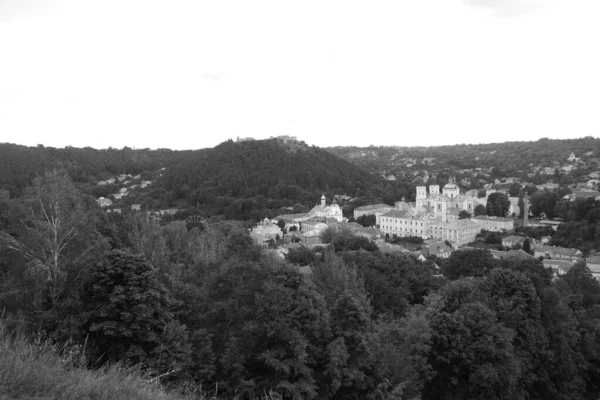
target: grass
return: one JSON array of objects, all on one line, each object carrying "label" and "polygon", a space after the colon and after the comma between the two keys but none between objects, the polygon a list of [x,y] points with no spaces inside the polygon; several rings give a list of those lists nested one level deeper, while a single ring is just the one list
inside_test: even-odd
[{"label": "grass", "polygon": [[[168,391],[155,380],[145,376],[137,369],[124,367],[118,364],[98,369],[87,369],[79,347],[66,345],[59,346],[48,341],[37,338],[29,340],[19,335],[9,334],[1,319],[0,322],[0,400],[18,399],[37,400],[190,400],[225,400],[216,393],[204,392],[200,386],[187,388],[185,395],[178,392]],[[281,400],[281,396],[273,392],[263,394],[262,400]]]},{"label": "grass", "polygon": [[30,341],[18,336],[9,335],[0,321],[0,400],[15,399],[42,400],[85,400],[89,399],[116,400],[177,400],[200,399],[209,400],[206,396],[199,394],[184,396],[177,393],[168,392],[157,383],[149,383],[147,378],[134,369],[113,365],[106,368],[91,370],[82,367],[76,351],[65,346],[61,348],[47,341],[35,340]]}]

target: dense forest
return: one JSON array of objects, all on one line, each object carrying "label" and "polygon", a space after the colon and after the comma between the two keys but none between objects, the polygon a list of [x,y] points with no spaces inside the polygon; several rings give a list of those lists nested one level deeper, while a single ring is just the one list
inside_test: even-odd
[{"label": "dense forest", "polygon": [[[34,179],[19,198],[0,198],[0,303],[5,330],[45,338],[52,343],[75,343],[76,355],[92,371],[120,363],[136,368],[176,393],[200,385],[214,392],[214,398],[256,399],[272,392],[284,399],[597,399],[600,393],[600,285],[582,262],[555,280],[539,260],[495,260],[487,250],[455,251],[449,259],[419,261],[410,254],[384,254],[369,240],[346,231],[326,230],[323,247],[291,249],[284,258],[256,247],[241,222],[214,219],[198,223],[152,220],[143,213],[107,214],[62,171],[52,170]],[[209,183],[224,190],[235,190],[216,182]],[[309,265],[310,274],[297,267]],[[251,182],[252,173],[243,175]]]},{"label": "dense forest", "polygon": [[[385,181],[323,150],[297,142],[285,144],[277,139],[242,142],[227,141],[211,149],[189,151],[114,149],[103,150],[67,148],[57,149],[40,146],[35,148],[6,144],[0,145],[0,190],[8,191],[13,198],[18,197],[34,178],[53,168],[66,170],[79,189],[95,197],[110,197],[117,207],[138,203],[148,210],[172,208],[188,208],[204,216],[222,215],[227,219],[262,219],[267,215],[271,217],[284,212],[301,212],[315,205],[324,192],[331,202],[334,195],[360,197],[393,203],[396,189]],[[149,188],[131,190],[128,196],[118,200],[110,196],[121,188],[116,184],[98,185],[98,182],[120,174],[141,175],[141,179],[154,181]]]}]

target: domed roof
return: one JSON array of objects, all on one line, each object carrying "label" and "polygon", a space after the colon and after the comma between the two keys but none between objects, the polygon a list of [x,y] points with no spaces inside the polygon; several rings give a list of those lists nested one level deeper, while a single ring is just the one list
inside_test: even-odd
[{"label": "domed roof", "polygon": [[453,183],[450,182],[448,183],[444,186],[444,189],[453,189],[458,188],[456,187],[458,186]]},{"label": "domed roof", "polygon": [[321,199],[325,199],[326,198],[324,194],[323,194],[321,198]]}]

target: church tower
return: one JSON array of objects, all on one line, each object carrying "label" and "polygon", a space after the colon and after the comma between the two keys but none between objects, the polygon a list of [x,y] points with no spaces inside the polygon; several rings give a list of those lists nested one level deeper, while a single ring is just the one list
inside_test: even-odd
[{"label": "church tower", "polygon": [[528,224],[529,204],[528,194],[526,193],[524,193],[523,200],[523,204],[524,208],[523,213],[523,225],[525,228]]},{"label": "church tower", "polygon": [[326,206],[326,198],[324,194],[323,194],[321,198],[321,206],[324,207]]},{"label": "church tower", "polygon": [[437,195],[441,192],[440,191],[439,185],[430,185],[429,188],[430,194],[433,195]]},{"label": "church tower", "polygon": [[417,207],[421,207],[425,205],[426,197],[427,199],[427,194],[426,187],[424,186],[417,186],[416,189],[416,205]]}]

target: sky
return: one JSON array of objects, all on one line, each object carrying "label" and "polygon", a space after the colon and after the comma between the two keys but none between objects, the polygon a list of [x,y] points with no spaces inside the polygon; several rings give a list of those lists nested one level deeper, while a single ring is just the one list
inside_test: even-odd
[{"label": "sky", "polygon": [[190,149],[210,147],[237,137],[267,138],[280,135],[293,135],[316,146],[369,145],[414,146],[496,142],[550,138],[600,137],[600,0],[393,0],[357,1],[167,0],[0,0],[0,142],[61,147],[115,147]]}]

